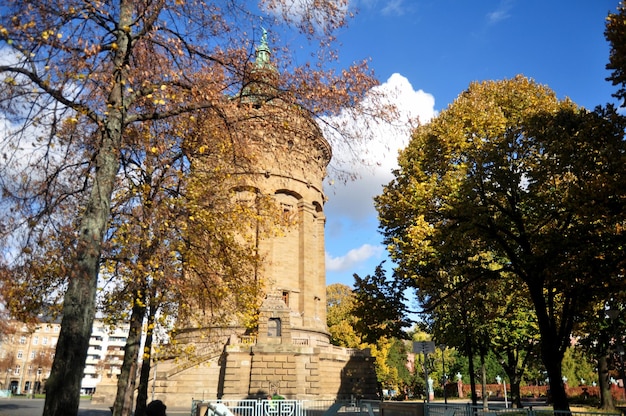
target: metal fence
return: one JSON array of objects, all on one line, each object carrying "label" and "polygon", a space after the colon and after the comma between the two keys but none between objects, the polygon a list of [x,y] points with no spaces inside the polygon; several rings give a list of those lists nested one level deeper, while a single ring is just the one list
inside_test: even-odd
[{"label": "metal fence", "polygon": [[[559,411],[546,408],[507,408],[500,404],[491,405],[487,410],[482,406],[473,406],[468,403],[447,403],[401,402],[383,402],[375,400],[350,400],[344,401],[322,400],[253,400],[209,401],[193,401],[192,406],[191,416],[380,416],[412,416],[416,415],[431,416],[623,416],[618,412],[568,411]],[[395,404],[402,404],[402,406],[392,406]]]},{"label": "metal fence", "polygon": [[473,406],[469,404],[450,404],[430,403],[425,406],[424,416],[622,416],[620,412],[611,413],[607,412],[579,411],[562,411],[542,408],[538,409],[531,406],[527,408],[507,408],[500,406],[490,407],[486,409],[482,406]]}]

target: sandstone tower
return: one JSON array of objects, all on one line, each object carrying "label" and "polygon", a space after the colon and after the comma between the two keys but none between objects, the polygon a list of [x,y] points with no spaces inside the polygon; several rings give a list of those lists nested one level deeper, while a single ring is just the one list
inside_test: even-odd
[{"label": "sandstone tower", "polygon": [[[278,236],[262,239],[258,247],[264,259],[262,271],[266,292],[259,314],[258,326],[255,336],[248,336],[244,328],[213,328],[211,336],[202,341],[191,332],[187,341],[195,345],[198,358],[158,362],[150,381],[154,398],[163,400],[169,405],[188,405],[193,400],[238,399],[263,397],[276,393],[290,399],[329,399],[359,397],[372,398],[376,393],[376,380],[372,359],[367,351],[346,349],[330,345],[326,321],[326,292],[324,235],[325,217],[323,207],[325,199],[322,185],[331,156],[331,149],[314,120],[301,109],[281,100],[275,90],[278,74],[270,60],[270,51],[265,33],[257,50],[254,66],[236,99],[240,102],[237,127],[239,132],[253,135],[252,146],[256,146],[254,167],[238,174],[236,190],[243,201],[254,194],[272,195],[284,215],[289,217],[294,225]],[[270,127],[280,119],[280,130]]]}]

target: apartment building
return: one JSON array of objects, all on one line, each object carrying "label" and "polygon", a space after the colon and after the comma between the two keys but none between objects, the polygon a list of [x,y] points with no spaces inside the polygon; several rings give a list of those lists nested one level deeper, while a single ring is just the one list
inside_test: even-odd
[{"label": "apartment building", "polygon": [[116,378],[120,373],[123,360],[124,350],[129,330],[129,326],[126,324],[116,327],[112,327],[97,319],[93,325],[85,368],[84,376],[82,381],[81,388],[84,394],[93,394],[97,386],[102,380]]},{"label": "apartment building", "polygon": [[[13,394],[38,394],[45,392],[45,382],[49,376],[60,329],[60,323],[56,322],[31,324],[14,321],[8,323],[6,334],[0,337],[0,390],[9,391]],[[81,389],[81,394],[92,394],[100,380],[116,377],[120,372],[128,330],[128,324],[113,328],[96,319],[93,326]]]},{"label": "apartment building", "polygon": [[14,394],[29,394],[41,392],[45,381],[49,376],[60,329],[60,323],[49,323],[27,324],[21,322],[13,321],[7,324],[7,332],[0,340],[0,389],[9,390]]}]

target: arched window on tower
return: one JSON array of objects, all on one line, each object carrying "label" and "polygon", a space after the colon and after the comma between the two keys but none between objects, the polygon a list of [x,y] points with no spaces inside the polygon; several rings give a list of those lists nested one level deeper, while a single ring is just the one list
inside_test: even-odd
[{"label": "arched window on tower", "polygon": [[269,318],[268,323],[268,337],[280,337],[281,335],[281,322],[280,318]]}]

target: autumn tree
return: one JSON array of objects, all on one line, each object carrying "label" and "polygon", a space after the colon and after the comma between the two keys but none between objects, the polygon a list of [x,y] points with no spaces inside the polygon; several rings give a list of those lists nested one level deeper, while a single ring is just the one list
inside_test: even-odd
[{"label": "autumn tree", "polygon": [[[124,175],[113,197],[112,214],[108,232],[110,237],[106,242],[102,257],[102,274],[105,282],[101,299],[101,309],[109,324],[113,326],[127,320],[129,327],[122,365],[117,379],[118,393],[113,405],[113,415],[130,414],[135,384],[144,324],[149,328],[148,339],[155,319],[147,319],[148,311],[156,313],[161,305],[169,277],[175,278],[180,263],[175,248],[176,240],[170,208],[174,204],[183,160],[179,146],[165,147],[164,133],[151,123],[146,122],[132,130],[128,136],[134,142],[123,168]],[[160,152],[154,151],[158,146],[163,146]],[[175,287],[169,279],[169,285]]]},{"label": "autumn tree", "polygon": [[389,338],[382,336],[369,346],[375,361],[375,366],[378,384],[385,390],[394,390],[399,397],[405,397],[409,389],[414,388],[415,381],[413,376],[407,367],[407,356],[410,351],[410,344],[405,340],[394,338]]},{"label": "autumn tree", "polygon": [[[9,375],[12,371],[16,363],[16,354],[11,350],[9,354],[3,354],[0,358],[0,374],[4,374],[2,385],[3,389],[9,389],[8,380]],[[13,324],[8,321],[6,321],[3,329],[1,342],[6,346],[13,344],[15,341],[14,337],[16,332],[16,328]]]},{"label": "autumn tree", "polygon": [[[61,330],[47,391],[44,415],[77,414],[79,391],[93,319],[103,245],[108,232],[113,198],[120,184],[120,174],[133,150],[132,128],[151,120],[163,120],[203,108],[213,108],[242,84],[251,55],[249,34],[259,21],[252,11],[237,1],[195,2],[142,2],[123,0],[114,3],[71,1],[52,4],[46,1],[9,1],[4,3],[0,20],[0,40],[7,58],[0,68],[3,77],[0,106],[10,124],[11,133],[2,139],[3,159],[1,181],[6,216],[2,220],[3,266],[21,271],[21,282],[53,281],[60,289],[52,293],[63,296]],[[347,106],[358,108],[362,95],[376,83],[363,63],[337,73],[313,62],[298,68],[291,65],[286,47],[285,60],[278,60],[290,75],[282,77],[279,87],[285,98],[314,115],[334,115]],[[319,62],[327,64],[333,29],[345,25],[346,9],[344,2],[322,1],[308,6],[297,15],[280,0],[260,1],[260,10],[272,13],[263,21],[270,26],[285,20],[306,35],[320,39]],[[47,260],[47,242],[54,243],[60,260],[54,269]],[[37,268],[42,274],[31,273],[31,264]],[[347,133],[343,139],[356,137]]]},{"label": "autumn tree", "polygon": [[[261,285],[254,278],[257,258],[254,247],[242,238],[252,228],[262,223],[261,218],[269,219],[271,205],[268,197],[251,207],[235,202],[228,177],[232,174],[232,137],[218,133],[220,127],[209,111],[185,116],[174,117],[166,122],[146,122],[134,129],[132,152],[124,166],[124,175],[113,199],[112,219],[103,258],[106,281],[101,299],[104,312],[112,324],[128,319],[129,329],[123,363],[118,380],[118,393],[113,408],[113,414],[130,414],[139,361],[143,362],[135,414],[143,414],[147,393],[147,385],[152,353],[153,330],[160,321],[170,319],[169,329],[176,332],[178,324],[193,326],[186,316],[192,311],[205,317],[204,325],[223,325],[235,316],[252,313]],[[142,351],[140,347],[144,334],[146,340]]]},{"label": "autumn tree", "polygon": [[349,286],[338,283],[328,285],[326,292],[327,292],[327,324],[330,334],[331,344],[351,348],[358,348],[360,344],[360,338],[354,328],[355,324],[358,319],[352,312],[355,299],[353,291]]},{"label": "autumn tree", "polygon": [[45,377],[44,375],[49,373],[51,369],[52,364],[54,355],[54,347],[45,347],[33,352],[35,356],[31,361],[32,364],[36,373],[36,380],[34,393],[37,394],[41,393],[42,387],[45,383]]},{"label": "autumn tree", "polygon": [[[610,107],[592,112],[577,107],[568,100],[561,101],[546,87],[519,76],[509,80],[474,83],[437,117],[415,131],[407,148],[401,153],[395,178],[376,200],[385,239],[398,266],[396,273],[414,280],[417,288],[461,266],[473,271],[471,276],[487,278],[504,271],[519,280],[532,302],[541,338],[541,355],[549,377],[555,409],[569,409],[561,378],[561,364],[576,319],[595,293],[622,285],[623,261],[623,227],[624,163],[623,119]],[[494,271],[490,262],[477,258],[481,251],[493,253],[500,266]]]}]

